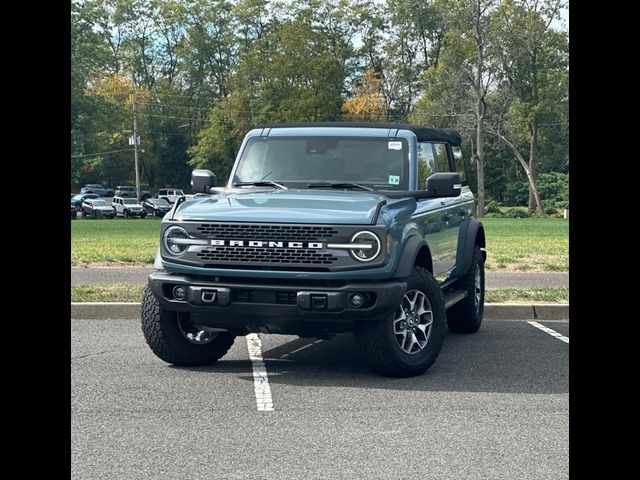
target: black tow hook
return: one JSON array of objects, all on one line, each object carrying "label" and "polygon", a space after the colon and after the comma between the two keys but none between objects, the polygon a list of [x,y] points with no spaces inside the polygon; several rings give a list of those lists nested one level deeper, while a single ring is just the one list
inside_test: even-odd
[{"label": "black tow hook", "polygon": [[214,290],[207,290],[203,289],[201,293],[201,301],[204,303],[213,303],[215,300],[216,295],[216,291]]}]

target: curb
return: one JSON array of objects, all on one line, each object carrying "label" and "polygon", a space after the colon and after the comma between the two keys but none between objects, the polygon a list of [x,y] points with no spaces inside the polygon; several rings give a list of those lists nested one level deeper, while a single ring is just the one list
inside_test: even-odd
[{"label": "curb", "polygon": [[[530,304],[503,303],[499,304],[494,303],[484,305],[484,319],[491,320],[569,320],[569,304],[544,304],[540,303]],[[140,303],[125,303],[91,302],[82,303],[78,302],[71,302],[71,319],[107,320],[112,319],[140,319]]]}]

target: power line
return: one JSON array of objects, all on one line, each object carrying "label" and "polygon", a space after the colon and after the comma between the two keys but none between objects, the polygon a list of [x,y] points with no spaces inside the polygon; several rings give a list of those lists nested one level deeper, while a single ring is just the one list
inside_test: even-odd
[{"label": "power line", "polygon": [[71,155],[71,158],[77,158],[91,156],[96,156],[125,152],[129,152],[132,150],[130,149],[124,149],[120,150],[116,150],[103,152],[96,153],[86,154]]}]

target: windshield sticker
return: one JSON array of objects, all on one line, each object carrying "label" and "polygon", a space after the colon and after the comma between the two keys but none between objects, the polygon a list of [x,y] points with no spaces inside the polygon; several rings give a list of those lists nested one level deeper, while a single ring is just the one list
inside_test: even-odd
[{"label": "windshield sticker", "polygon": [[402,142],[400,141],[389,141],[388,144],[388,149],[393,150],[402,150]]},{"label": "windshield sticker", "polygon": [[393,175],[389,175],[388,179],[388,183],[394,185],[398,185],[400,182],[400,176]]}]

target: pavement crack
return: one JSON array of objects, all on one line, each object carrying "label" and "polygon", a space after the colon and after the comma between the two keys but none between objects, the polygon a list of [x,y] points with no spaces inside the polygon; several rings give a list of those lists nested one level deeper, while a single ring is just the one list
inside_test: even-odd
[{"label": "pavement crack", "polygon": [[75,360],[84,358],[92,356],[102,355],[103,354],[118,351],[116,350],[105,350],[100,352],[85,354],[86,355],[73,356],[72,355],[71,360]]}]

